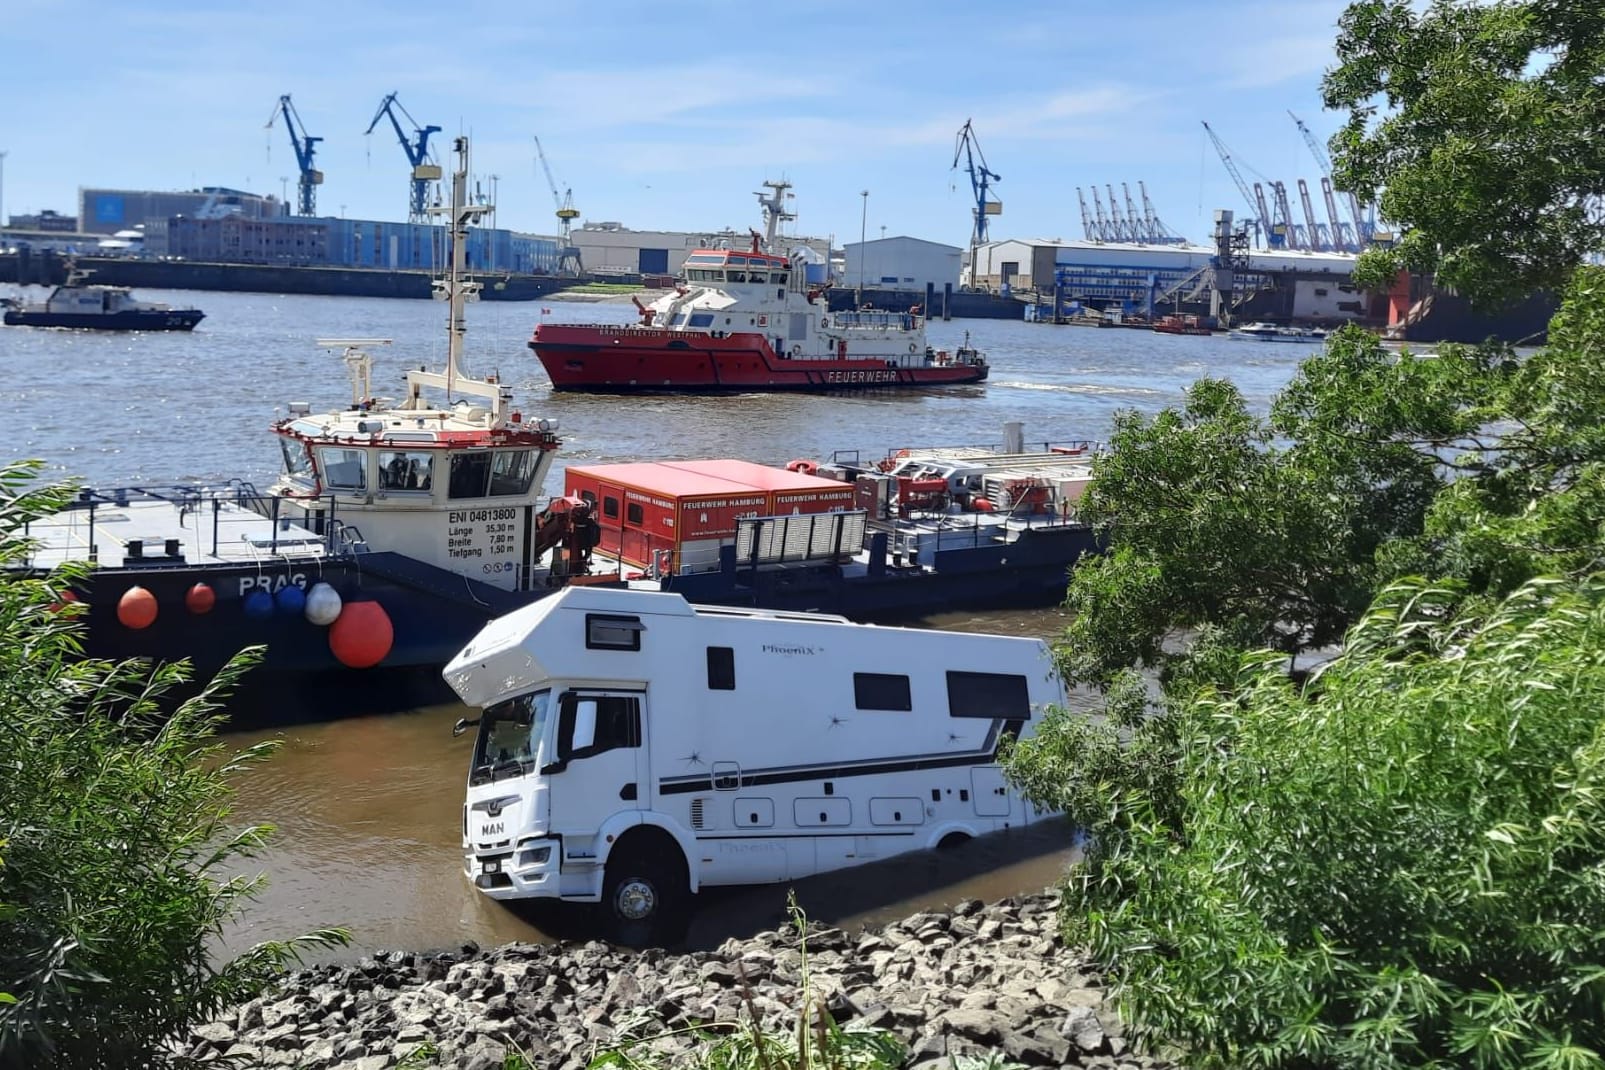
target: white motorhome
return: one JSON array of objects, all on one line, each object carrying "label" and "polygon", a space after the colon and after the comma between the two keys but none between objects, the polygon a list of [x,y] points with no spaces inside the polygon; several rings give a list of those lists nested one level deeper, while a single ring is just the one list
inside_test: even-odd
[{"label": "white motorhome", "polygon": [[443,671],[465,703],[481,708],[463,818],[465,873],[479,890],[497,899],[542,898],[603,903],[616,931],[627,938],[683,916],[689,895],[706,886],[785,881],[1026,824],[1043,815],[1008,787],[995,756],[1004,735],[1028,736],[1049,706],[1064,704],[1064,691],[1045,643],[1021,638],[861,625],[834,616],[692,606],[677,594],[574,587],[491,622]]}]

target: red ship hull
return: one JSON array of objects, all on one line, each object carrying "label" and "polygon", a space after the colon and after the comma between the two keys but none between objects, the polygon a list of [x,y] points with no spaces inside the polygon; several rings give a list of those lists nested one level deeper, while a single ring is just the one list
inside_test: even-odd
[{"label": "red ship hull", "polygon": [[545,369],[555,389],[600,392],[683,391],[687,392],[818,391],[942,386],[981,382],[989,372],[985,363],[938,363],[919,356],[919,365],[884,359],[790,359],[778,356],[764,336],[752,333],[733,333],[721,337],[669,330],[586,325],[540,324],[529,345]]}]

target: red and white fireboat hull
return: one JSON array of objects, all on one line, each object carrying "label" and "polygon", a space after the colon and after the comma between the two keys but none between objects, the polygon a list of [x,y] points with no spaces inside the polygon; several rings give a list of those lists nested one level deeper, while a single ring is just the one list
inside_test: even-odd
[{"label": "red and white fireboat hull", "polygon": [[734,333],[722,336],[650,328],[542,323],[529,344],[557,390],[608,392],[665,391],[816,391],[943,386],[981,382],[988,376],[986,363],[941,363],[921,357],[919,365],[884,359],[789,359],[778,356],[764,336],[752,333]]}]

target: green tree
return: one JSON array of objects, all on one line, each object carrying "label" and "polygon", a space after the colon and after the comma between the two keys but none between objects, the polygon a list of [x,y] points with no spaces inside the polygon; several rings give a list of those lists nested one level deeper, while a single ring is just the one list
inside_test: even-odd
[{"label": "green tree", "polygon": [[1419,537],[1442,487],[1462,469],[1514,366],[1499,349],[1454,347],[1427,358],[1388,352],[1371,336],[1351,329],[1334,336],[1325,353],[1306,361],[1266,417],[1254,416],[1232,384],[1207,378],[1191,386],[1184,405],[1149,417],[1130,411],[1118,414],[1107,452],[1095,459],[1095,480],[1081,504],[1081,515],[1102,531],[1111,552],[1076,567],[1066,601],[1074,615],[1063,645],[1068,676],[1105,685],[1124,667],[1167,665],[1179,634],[1206,625],[1245,648],[1267,647],[1290,655],[1335,643],[1360,614],[1393,566],[1377,556],[1398,540]]},{"label": "green tree", "polygon": [[68,574],[28,575],[16,571],[25,551],[24,525],[63,506],[71,488],[36,485],[37,464],[15,463],[0,468],[0,835],[7,848],[0,872],[0,993],[0,1066],[133,1067],[157,1062],[165,1040],[272,983],[305,947],[341,944],[347,935],[324,929],[293,941],[261,943],[229,962],[215,962],[213,941],[260,885],[260,879],[229,874],[266,840],[268,827],[229,828],[230,779],[272,752],[271,742],[228,754],[217,738],[226,688],[254,661],[254,653],[239,658],[197,697],[178,704],[167,699],[188,673],[185,665],[116,664],[82,659],[75,610],[59,602]]},{"label": "green tree", "polygon": [[1601,1067],[1605,1041],[1605,733],[1605,582],[1535,581],[1520,588],[1478,622],[1453,615],[1461,592],[1413,580],[1389,587],[1350,633],[1345,651],[1301,688],[1291,683],[1274,653],[1245,659],[1233,680],[1172,689],[1161,716],[1126,723],[1135,740],[1124,745],[1115,730],[1057,714],[1010,758],[1019,777],[1037,801],[1062,807],[1091,832],[1086,862],[1071,874],[1063,916],[1068,938],[1091,951],[1116,977],[1121,1008],[1139,1037],[1184,1045],[1194,1065],[1217,1067]]},{"label": "green tree", "polygon": [[[1261,422],[1222,384],[1202,384],[1183,411],[1123,420],[1086,501],[1114,547],[1111,559],[1071,577],[1067,666],[1108,689],[1105,719],[1056,714],[1007,757],[1011,774],[1032,799],[1064,811],[1090,834],[1086,860],[1072,872],[1065,927],[1110,966],[1138,1032],[1187,1045],[1199,1066],[1459,1066],[1600,1067],[1605,1018],[1605,824],[1605,716],[1605,269],[1576,271],[1545,350],[1522,361],[1495,347],[1449,347],[1433,357],[1396,356],[1353,334],[1306,362]],[[1287,673],[1287,653],[1344,625],[1341,653],[1302,682]],[[1159,695],[1134,669],[1161,666]],[[1280,488],[1285,496],[1255,511],[1256,498]]]},{"label": "green tree", "polygon": [[1605,11],[1596,0],[1501,0],[1493,4],[1458,0],[1358,0],[1340,17],[1336,65],[1324,79],[1325,106],[1350,115],[1332,144],[1338,186],[1368,199],[1377,197],[1382,216],[1405,232],[1397,248],[1364,253],[1355,280],[1382,289],[1401,268],[1436,272],[1439,278],[1482,304],[1520,297],[1540,289],[1560,289],[1586,256],[1605,248]]}]

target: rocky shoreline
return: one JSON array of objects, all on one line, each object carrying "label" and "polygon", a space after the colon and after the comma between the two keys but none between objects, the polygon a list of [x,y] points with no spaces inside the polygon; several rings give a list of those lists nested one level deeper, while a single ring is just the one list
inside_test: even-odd
[{"label": "rocky shoreline", "polygon": [[[350,965],[323,966],[291,974],[280,988],[192,1031],[181,1051],[200,1061],[232,1059],[235,1065],[382,1070],[422,1048],[434,1055],[411,1064],[491,1070],[514,1048],[534,1066],[577,1070],[632,1029],[650,1036],[700,1023],[735,1020],[746,1006],[780,1028],[794,1028],[800,1012],[803,958],[797,930],[784,928],[725,943],[712,952],[631,951],[599,942],[510,946],[441,954],[386,952]],[[994,1052],[1028,1066],[1084,1067],[1093,1070],[1152,1070],[1167,1064],[1131,1053],[1098,976],[1082,967],[1056,935],[1057,894],[1047,893],[984,904],[973,899],[946,911],[927,911],[858,935],[812,925],[806,938],[808,986],[839,1022],[857,1021],[893,1031],[908,1044],[910,1067],[947,1068],[950,1056]],[[684,1054],[693,1042],[682,1033],[649,1042],[665,1055]]]}]

